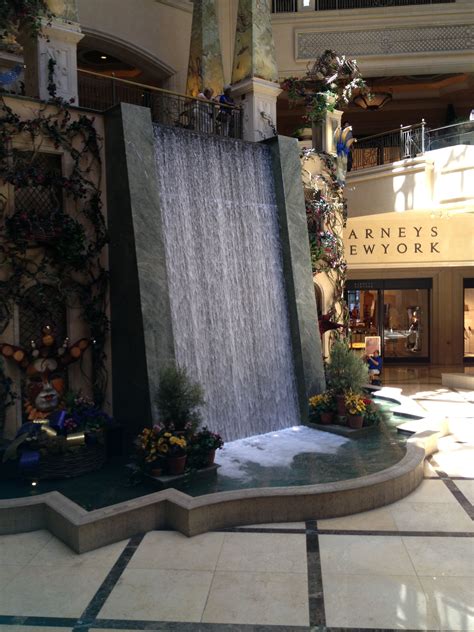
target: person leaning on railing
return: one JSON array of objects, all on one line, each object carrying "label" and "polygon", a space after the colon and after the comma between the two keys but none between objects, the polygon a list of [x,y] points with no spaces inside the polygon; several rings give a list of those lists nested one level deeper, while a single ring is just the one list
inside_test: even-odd
[{"label": "person leaning on railing", "polygon": [[198,98],[204,100],[211,102],[209,104],[201,102],[198,103],[200,121],[199,122],[199,130],[205,132],[210,133],[214,133],[214,113],[218,106],[212,105],[213,99],[213,88],[205,88],[202,92],[198,94]]},{"label": "person leaning on railing", "polygon": [[225,85],[223,93],[219,98],[219,102],[221,105],[217,119],[220,124],[220,134],[234,136],[234,122],[235,102],[231,95],[231,85]]}]

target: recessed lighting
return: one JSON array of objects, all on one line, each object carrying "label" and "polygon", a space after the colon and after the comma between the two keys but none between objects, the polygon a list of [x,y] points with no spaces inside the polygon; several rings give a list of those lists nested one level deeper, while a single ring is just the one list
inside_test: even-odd
[{"label": "recessed lighting", "polygon": [[106,60],[107,58],[107,56],[106,55],[102,55],[99,57],[103,60]]}]

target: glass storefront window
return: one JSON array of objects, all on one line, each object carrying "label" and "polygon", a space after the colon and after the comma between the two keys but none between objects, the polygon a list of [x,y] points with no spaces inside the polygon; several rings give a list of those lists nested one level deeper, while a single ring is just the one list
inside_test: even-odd
[{"label": "glass storefront window", "polygon": [[[348,280],[346,295],[350,316],[349,324],[352,348],[357,349],[363,354],[367,337],[379,336],[382,341],[381,351],[386,360],[397,362],[414,361],[424,361],[429,359],[430,341],[430,299],[431,279],[406,279],[388,280],[356,281]],[[471,327],[473,331],[473,358],[474,356],[474,320]],[[473,295],[472,315],[474,319],[474,296]]]},{"label": "glass storefront window", "polygon": [[[469,361],[474,359],[474,287],[465,287],[464,290],[464,358]],[[474,281],[474,280],[467,280],[470,281]]]},{"label": "glass storefront window", "polygon": [[418,357],[427,358],[429,354],[429,289],[399,289],[395,290],[387,289],[383,291],[384,311],[383,327],[384,353],[385,358],[401,358]]}]

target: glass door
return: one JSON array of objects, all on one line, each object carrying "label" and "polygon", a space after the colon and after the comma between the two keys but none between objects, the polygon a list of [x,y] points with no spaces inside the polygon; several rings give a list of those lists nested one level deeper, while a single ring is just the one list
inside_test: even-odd
[{"label": "glass door", "polygon": [[[388,362],[428,361],[430,345],[430,301],[431,279],[390,279],[392,280],[348,281],[346,285],[346,298],[350,315],[350,331],[352,348],[364,351],[367,336],[380,336],[382,343],[381,353]],[[473,336],[473,353],[474,351],[474,335]],[[474,318],[474,303],[472,313]],[[472,328],[474,333],[474,322]]]},{"label": "glass door", "polygon": [[383,290],[384,311],[383,334],[383,344],[384,358],[389,359],[405,360],[414,359],[428,359],[429,355],[429,289],[387,289]]},{"label": "glass door", "polygon": [[464,361],[468,363],[474,362],[474,279],[464,279]]}]

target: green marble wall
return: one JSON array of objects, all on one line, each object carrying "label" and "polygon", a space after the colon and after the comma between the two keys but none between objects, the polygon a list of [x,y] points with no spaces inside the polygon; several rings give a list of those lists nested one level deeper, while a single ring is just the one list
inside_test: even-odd
[{"label": "green marble wall", "polygon": [[110,283],[113,408],[115,418],[124,424],[128,435],[132,436],[153,420],[153,404],[161,368],[174,358],[174,349],[168,287],[160,213],[158,187],[155,174],[154,139],[150,109],[123,103],[108,111],[105,117],[105,138],[108,214],[110,241],[109,251]]},{"label": "green marble wall", "polygon": [[263,141],[270,146],[280,227],[285,283],[287,293],[293,351],[301,419],[305,421],[308,415],[308,396],[323,392],[325,388],[325,378],[314,288],[311,265],[308,232],[298,144],[296,139],[280,136]]},{"label": "green marble wall", "polygon": [[194,96],[201,92],[205,87],[213,88],[215,95],[222,94],[224,83],[224,78],[220,42],[215,6],[215,0],[195,0],[194,3],[191,39],[186,92]]},{"label": "green marble wall", "polygon": [[278,74],[272,29],[270,0],[239,0],[236,30],[232,79],[232,84],[251,77],[256,77],[273,82],[278,82]]}]

